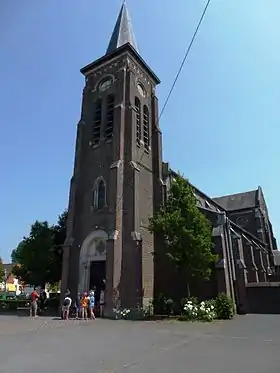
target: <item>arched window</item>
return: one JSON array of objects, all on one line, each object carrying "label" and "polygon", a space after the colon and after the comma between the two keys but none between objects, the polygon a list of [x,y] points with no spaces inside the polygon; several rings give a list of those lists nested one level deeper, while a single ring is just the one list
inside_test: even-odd
[{"label": "arched window", "polygon": [[105,135],[107,140],[111,139],[113,135],[114,114],[114,95],[108,95],[107,100],[107,116],[106,131]]},{"label": "arched window", "polygon": [[106,203],[106,188],[104,180],[100,180],[98,187],[98,195],[97,204],[97,208],[100,209],[104,207],[105,207]]},{"label": "arched window", "polygon": [[94,122],[93,126],[92,137],[92,143],[93,145],[97,145],[99,143],[100,139],[101,130],[102,114],[102,103],[101,99],[100,99],[96,101],[95,106]]},{"label": "arched window", "polygon": [[101,177],[96,180],[93,192],[93,199],[92,204],[94,208],[101,209],[106,206],[106,186],[105,182],[102,177]]},{"label": "arched window", "polygon": [[140,146],[141,136],[141,108],[140,101],[138,97],[135,97],[135,102],[136,120],[136,142],[138,146]]},{"label": "arched window", "polygon": [[149,145],[150,141],[149,136],[149,111],[147,106],[145,105],[144,104],[143,113],[143,135],[144,147],[146,151],[149,151]]}]

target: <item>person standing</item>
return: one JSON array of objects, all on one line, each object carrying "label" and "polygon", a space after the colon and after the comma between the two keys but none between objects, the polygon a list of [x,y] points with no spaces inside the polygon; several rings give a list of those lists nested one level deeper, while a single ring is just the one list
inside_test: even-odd
[{"label": "person standing", "polygon": [[40,314],[41,316],[44,312],[46,308],[47,295],[45,290],[43,288],[40,293],[39,302],[39,308]]},{"label": "person standing", "polygon": [[105,297],[105,291],[102,289],[100,293],[99,309],[99,313],[100,317],[104,317],[104,313]]},{"label": "person standing", "polygon": [[89,296],[89,309],[90,317],[93,321],[95,319],[95,315],[94,311],[95,305],[95,293],[94,291],[90,291]]},{"label": "person standing", "polygon": [[81,300],[81,318],[87,320],[88,316],[88,310],[89,298],[86,292],[85,292],[82,297]]},{"label": "person standing", "polygon": [[69,313],[72,301],[71,297],[70,296],[70,292],[66,292],[65,295],[62,308],[62,316],[64,320],[68,320],[69,318]]},{"label": "person standing", "polygon": [[30,317],[35,316],[33,317],[37,317],[37,312],[38,306],[37,302],[38,302],[39,295],[35,286],[34,289],[30,296],[31,300],[30,309]]},{"label": "person standing", "polygon": [[80,292],[77,297],[74,305],[75,311],[75,315],[76,319],[80,319],[79,318],[81,315],[81,297]]}]

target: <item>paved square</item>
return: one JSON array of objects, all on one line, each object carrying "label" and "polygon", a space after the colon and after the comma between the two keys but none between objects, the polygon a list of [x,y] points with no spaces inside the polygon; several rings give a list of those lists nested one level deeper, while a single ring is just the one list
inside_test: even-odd
[{"label": "paved square", "polygon": [[237,317],[231,321],[211,323],[182,323],[173,321],[153,322],[139,322],[100,320],[92,321],[64,321],[47,318],[28,319],[11,316],[0,316],[0,373],[48,373],[52,372],[69,373],[174,373],[203,373],[237,373],[280,373],[280,315],[249,315]]}]

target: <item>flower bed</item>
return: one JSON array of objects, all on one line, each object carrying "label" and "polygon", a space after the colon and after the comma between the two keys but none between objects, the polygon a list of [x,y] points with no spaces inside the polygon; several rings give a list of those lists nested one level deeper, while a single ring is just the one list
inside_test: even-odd
[{"label": "flower bed", "polygon": [[203,301],[199,303],[196,299],[190,299],[185,302],[183,306],[183,310],[181,315],[179,316],[179,320],[184,321],[212,321],[215,319],[228,319],[232,318],[235,312],[234,304],[231,298],[224,294],[219,294],[215,299],[207,301]]}]

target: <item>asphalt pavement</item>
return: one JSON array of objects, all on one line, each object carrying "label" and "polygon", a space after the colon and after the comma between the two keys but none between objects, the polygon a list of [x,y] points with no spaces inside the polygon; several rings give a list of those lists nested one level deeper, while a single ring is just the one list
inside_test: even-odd
[{"label": "asphalt pavement", "polygon": [[238,317],[230,321],[207,323],[193,323],[172,321],[148,322],[103,320],[87,321],[65,321],[48,318],[31,319],[22,317],[10,316],[0,316],[0,373],[7,373],[141,373],[200,373],[205,372],[212,373],[280,373],[280,315],[247,315]]}]

